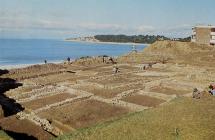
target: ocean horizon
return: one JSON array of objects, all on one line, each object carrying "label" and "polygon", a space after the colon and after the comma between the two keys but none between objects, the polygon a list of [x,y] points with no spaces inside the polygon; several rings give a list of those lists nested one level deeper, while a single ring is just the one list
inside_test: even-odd
[{"label": "ocean horizon", "polygon": [[[65,61],[67,57],[70,57],[72,61],[81,57],[107,55],[113,57],[119,56],[127,53],[131,51],[132,49],[132,45],[130,44],[102,44],[98,43],[80,42],[71,42],[62,40],[52,39],[0,39],[0,68],[12,67],[32,65],[35,64],[41,64],[45,62],[43,61],[47,59],[48,63],[57,63]],[[138,52],[146,47],[146,45],[139,45],[138,44],[137,48]]]}]

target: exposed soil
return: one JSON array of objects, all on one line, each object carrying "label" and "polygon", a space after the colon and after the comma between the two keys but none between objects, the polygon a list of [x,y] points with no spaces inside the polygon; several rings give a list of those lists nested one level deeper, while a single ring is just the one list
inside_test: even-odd
[{"label": "exposed soil", "polygon": [[140,105],[151,107],[155,107],[159,105],[160,104],[165,102],[165,100],[155,98],[147,96],[141,95],[135,95],[133,96],[128,96],[122,99],[124,101],[134,103]]},{"label": "exposed soil", "polygon": [[39,99],[24,103],[23,106],[25,106],[29,109],[34,109],[32,110],[40,108],[53,103],[62,101],[66,99],[75,97],[75,95],[73,95],[66,93],[62,93],[60,94],[54,95],[46,97]]},{"label": "exposed soil", "polygon": [[91,86],[81,86],[76,89],[78,89],[86,91],[91,93],[97,96],[100,96],[106,98],[112,98],[116,96],[118,94],[124,91],[126,91],[127,88],[117,88],[115,89],[101,88],[93,86],[89,87]]},{"label": "exposed soil", "polygon": [[74,128],[81,128],[86,127],[99,122],[103,121],[108,120],[113,117],[118,117],[129,112],[127,109],[110,105],[108,104],[93,100],[85,100],[85,101],[73,103],[69,105],[64,106],[55,108],[51,110],[46,111],[38,114],[38,115],[47,118],[51,119],[50,120],[54,119],[59,121],[65,124],[67,124]]},{"label": "exposed soil", "polygon": [[107,89],[101,88],[93,88],[88,90],[90,91],[88,92],[91,92],[95,95],[107,98],[113,98],[114,97],[122,91],[116,89],[116,90]]},{"label": "exposed soil", "polygon": [[39,126],[38,126],[31,122],[27,120],[17,120],[15,116],[11,116],[0,120],[0,123],[3,130],[10,136],[15,139],[24,140],[24,139],[29,140],[37,140],[35,139],[43,140],[47,140],[51,138],[53,138],[53,136],[45,131]]},{"label": "exposed soil", "polygon": [[126,91],[133,89],[139,89],[144,88],[144,85],[141,83],[135,83],[134,81],[133,85],[131,82],[130,85],[124,86],[122,84],[123,88],[119,87],[120,88],[112,88],[114,89],[108,88],[102,88],[94,86],[88,86],[82,85],[78,87],[76,87],[76,89],[83,90],[91,93],[97,96],[103,97],[106,98],[113,98],[117,96],[119,94]]},{"label": "exposed soil", "polygon": [[[71,73],[65,72],[67,73],[62,73],[50,75],[41,77],[35,77],[33,80],[33,82],[37,84],[38,85],[50,85],[54,83],[57,83],[62,82],[66,80],[72,80],[77,77],[73,74],[75,73]],[[30,81],[32,82],[30,78],[29,81]]]},{"label": "exposed soil", "polygon": [[174,95],[172,94],[181,95],[186,94],[190,92],[191,91],[181,90],[170,88],[158,86],[156,87],[154,87],[150,89],[150,91],[155,92],[163,93],[169,95]]}]

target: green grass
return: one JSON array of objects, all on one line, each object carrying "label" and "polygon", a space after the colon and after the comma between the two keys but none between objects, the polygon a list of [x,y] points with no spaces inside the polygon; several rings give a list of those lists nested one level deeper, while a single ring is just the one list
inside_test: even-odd
[{"label": "green grass", "polygon": [[0,130],[0,140],[12,140],[12,138],[11,138],[2,130]]},{"label": "green grass", "polygon": [[76,140],[211,140],[215,139],[215,98],[211,96],[198,100],[187,98],[179,98],[173,101],[169,104],[153,109],[148,110],[123,117],[122,119],[104,123],[93,127],[79,130],[70,134],[65,135],[56,139],[61,140],[67,139]]}]

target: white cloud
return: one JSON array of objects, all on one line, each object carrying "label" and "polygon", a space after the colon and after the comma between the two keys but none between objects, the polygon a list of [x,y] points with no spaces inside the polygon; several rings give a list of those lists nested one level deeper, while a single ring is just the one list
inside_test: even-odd
[{"label": "white cloud", "polygon": [[143,33],[152,32],[156,30],[153,26],[139,25],[141,26],[137,26],[136,28],[136,32],[139,33]]},{"label": "white cloud", "polygon": [[179,31],[184,30],[188,30],[192,29],[192,26],[194,25],[186,24],[181,24],[183,25],[178,25],[169,27],[165,30],[169,31],[167,30],[172,31],[176,31],[181,30]]},{"label": "white cloud", "polygon": [[104,34],[104,33],[121,34],[144,34],[155,31],[155,28],[152,26],[142,25],[136,26],[132,26],[121,24],[104,24],[90,23],[84,23],[86,24],[81,24],[80,23],[79,28],[86,31],[96,32],[99,32]]},{"label": "white cloud", "polygon": [[0,28],[4,28],[17,29],[17,28],[22,29],[37,29],[56,30],[72,30],[70,31],[77,30],[75,31],[79,30],[83,32],[86,31],[86,32],[105,33],[120,33],[131,34],[142,33],[150,31],[154,29],[152,26],[147,26],[143,25],[137,26],[131,26],[119,24],[111,24],[107,23],[103,24],[99,23],[85,23],[75,24],[71,21],[55,21],[44,19],[36,19],[18,18],[0,17]]},{"label": "white cloud", "polygon": [[180,25],[170,26],[170,27],[163,29],[164,35],[168,36],[169,37],[186,37],[190,36],[192,31],[192,26],[194,25],[186,24],[182,24]]},{"label": "white cloud", "polygon": [[107,23],[103,24],[99,23],[75,23],[72,21],[66,20],[68,21],[57,21],[46,19],[35,19],[23,17],[6,17],[2,16],[1,18],[0,16],[0,31],[3,32],[1,31],[8,32],[6,31],[15,32],[28,32],[29,29],[33,35],[33,30],[37,31],[36,32],[44,30],[48,33],[49,31],[51,36],[54,34],[55,37],[58,33],[59,36],[65,36],[71,34],[80,35],[107,34],[133,34],[131,35],[138,34],[147,34],[162,35],[166,35],[170,37],[173,36],[189,36],[190,34],[191,29],[192,25],[186,24],[160,28],[142,24],[135,26],[128,25],[124,24],[115,24]]},{"label": "white cloud", "polygon": [[80,24],[79,27],[82,28],[88,29],[91,30],[123,30],[124,28],[124,26],[123,25],[115,24],[104,24],[90,23],[83,23],[85,24]]},{"label": "white cloud", "polygon": [[126,29],[126,26],[118,24],[109,24],[93,23],[81,23],[83,24],[76,25],[77,29],[81,31],[82,32],[87,32],[93,34],[111,34],[124,33]]},{"label": "white cloud", "polygon": [[70,24],[70,23],[65,22],[61,22],[49,20],[43,19],[32,19],[17,17],[19,18],[2,17],[0,17],[0,28],[7,28],[16,29],[16,28],[23,29],[54,29],[52,30],[65,29],[72,27]]}]

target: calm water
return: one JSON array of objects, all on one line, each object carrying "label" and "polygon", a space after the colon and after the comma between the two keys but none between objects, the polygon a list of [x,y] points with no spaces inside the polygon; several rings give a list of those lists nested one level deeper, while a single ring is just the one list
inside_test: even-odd
[{"label": "calm water", "polygon": [[[22,39],[0,39],[0,66],[26,64],[42,63],[45,59],[49,62],[62,61],[69,57],[73,59],[79,58],[83,56],[97,56],[101,55],[116,56],[122,55],[127,53],[132,50],[131,45],[99,44],[87,43],[71,42],[67,42],[59,40],[36,40],[30,39],[26,40]],[[136,47],[138,50],[142,50],[145,46],[141,45]]]}]

